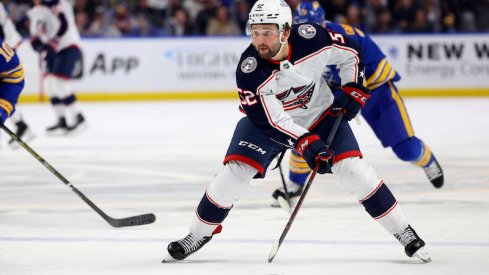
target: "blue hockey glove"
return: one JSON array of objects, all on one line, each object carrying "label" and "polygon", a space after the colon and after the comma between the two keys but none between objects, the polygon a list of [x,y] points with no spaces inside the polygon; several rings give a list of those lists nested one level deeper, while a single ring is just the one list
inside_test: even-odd
[{"label": "blue hockey glove", "polygon": [[297,139],[294,147],[297,152],[302,156],[307,163],[310,168],[314,169],[317,163],[319,166],[318,173],[321,174],[327,173],[331,168],[333,164],[333,156],[332,154],[321,139],[319,135],[311,133],[306,133]]},{"label": "blue hockey glove", "polygon": [[339,107],[343,108],[346,111],[345,118],[349,121],[354,118],[365,104],[370,95],[368,95],[369,90],[365,87],[359,84],[351,82],[344,85],[342,91],[335,94],[334,104],[334,108]]}]

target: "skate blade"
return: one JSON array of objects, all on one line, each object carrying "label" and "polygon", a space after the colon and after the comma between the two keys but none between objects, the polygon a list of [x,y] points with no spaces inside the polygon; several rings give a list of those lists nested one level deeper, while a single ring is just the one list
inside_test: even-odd
[{"label": "skate blade", "polygon": [[425,249],[424,248],[420,248],[413,256],[419,259],[425,263],[427,263],[431,262],[431,259],[429,255]]},{"label": "skate blade", "polygon": [[278,197],[277,200],[281,208],[288,212],[289,214],[292,213],[292,209],[291,205],[287,202],[287,200],[282,197]]},{"label": "skate blade", "polygon": [[171,263],[178,262],[178,260],[174,258],[166,251],[165,255],[163,257],[162,263]]},{"label": "skate blade", "polygon": [[277,199],[273,198],[272,202],[271,202],[270,206],[274,208],[279,208],[281,207]]},{"label": "skate blade", "polygon": [[67,131],[65,135],[68,136],[76,136],[85,131],[88,127],[87,123],[83,122],[85,123],[83,123],[79,125],[74,129],[70,130]]},{"label": "skate blade", "polygon": [[67,135],[68,131],[67,129],[57,129],[59,130],[47,131],[46,132],[46,136],[51,137],[61,137]]}]

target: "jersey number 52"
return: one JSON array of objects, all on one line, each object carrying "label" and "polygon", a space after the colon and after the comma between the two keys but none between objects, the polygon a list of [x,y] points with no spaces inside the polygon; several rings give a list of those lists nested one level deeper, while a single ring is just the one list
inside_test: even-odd
[{"label": "jersey number 52", "polygon": [[250,91],[245,90],[241,89],[238,89],[239,96],[240,98],[240,102],[242,106],[251,106],[257,103],[257,101],[254,94]]}]

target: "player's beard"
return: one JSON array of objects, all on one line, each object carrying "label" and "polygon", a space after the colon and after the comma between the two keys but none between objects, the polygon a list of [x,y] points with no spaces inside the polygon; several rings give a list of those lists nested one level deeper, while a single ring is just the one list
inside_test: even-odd
[{"label": "player's beard", "polygon": [[259,55],[262,59],[269,59],[277,55],[280,50],[280,43],[277,41],[276,43],[270,46],[262,45],[255,46],[256,49]]}]

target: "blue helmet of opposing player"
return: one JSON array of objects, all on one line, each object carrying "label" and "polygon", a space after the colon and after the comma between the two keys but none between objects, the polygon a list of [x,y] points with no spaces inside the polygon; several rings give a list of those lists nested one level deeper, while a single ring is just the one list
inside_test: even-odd
[{"label": "blue helmet of opposing player", "polygon": [[315,24],[322,25],[325,20],[325,10],[323,9],[318,1],[302,1],[297,7],[294,12],[294,23],[298,24],[302,23],[306,23],[306,22]]}]

